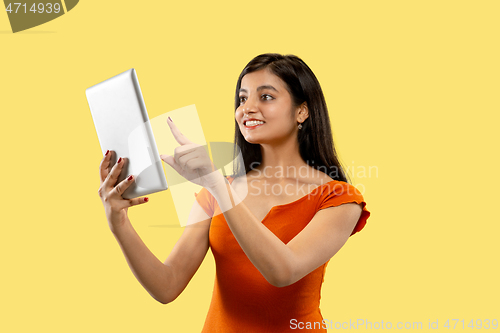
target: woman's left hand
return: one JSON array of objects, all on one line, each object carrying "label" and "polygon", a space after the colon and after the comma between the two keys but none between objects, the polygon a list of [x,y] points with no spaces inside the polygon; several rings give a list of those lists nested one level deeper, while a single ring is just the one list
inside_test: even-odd
[{"label": "woman's left hand", "polygon": [[170,116],[167,122],[174,137],[180,146],[174,149],[174,156],[166,155],[160,155],[160,158],[166,163],[176,170],[181,176],[194,183],[209,189],[213,188],[219,184],[224,183],[223,175],[219,171],[215,169],[213,164],[207,152],[203,146],[192,142],[182,134],[175,124],[171,121]]}]

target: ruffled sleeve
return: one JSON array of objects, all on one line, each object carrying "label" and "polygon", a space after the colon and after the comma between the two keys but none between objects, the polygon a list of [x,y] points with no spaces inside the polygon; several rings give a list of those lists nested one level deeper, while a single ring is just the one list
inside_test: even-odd
[{"label": "ruffled sleeve", "polygon": [[205,188],[202,188],[198,193],[194,193],[195,196],[197,201],[204,211],[211,217],[213,217],[215,208],[215,203],[216,201],[212,194]]},{"label": "ruffled sleeve", "polygon": [[366,203],[362,195],[358,189],[354,186],[350,184],[343,182],[332,182],[330,186],[326,186],[318,210],[330,207],[338,206],[345,203],[349,203],[354,202],[360,204],[362,208],[362,212],[360,217],[351,235],[355,234],[363,229],[369,216],[370,216],[370,212],[366,208]]}]

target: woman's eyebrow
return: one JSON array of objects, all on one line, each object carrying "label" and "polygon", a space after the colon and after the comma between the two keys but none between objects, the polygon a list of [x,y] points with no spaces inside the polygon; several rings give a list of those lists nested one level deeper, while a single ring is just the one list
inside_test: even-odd
[{"label": "woman's eyebrow", "polygon": [[[262,85],[257,88],[257,91],[260,91],[264,89],[268,89],[273,90],[277,92],[278,92],[278,90],[272,86],[270,85]],[[246,89],[242,88],[240,88],[239,92],[243,92],[247,93],[248,91]]]}]

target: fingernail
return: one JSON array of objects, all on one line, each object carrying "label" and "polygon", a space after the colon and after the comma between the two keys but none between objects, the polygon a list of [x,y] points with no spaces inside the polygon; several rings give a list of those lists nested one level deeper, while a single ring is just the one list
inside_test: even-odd
[{"label": "fingernail", "polygon": [[171,118],[169,116],[168,119],[172,122],[173,122]]},{"label": "fingernail", "polygon": [[109,152],[109,150],[107,150],[105,154],[105,156],[107,156]]},{"label": "fingernail", "polygon": [[133,178],[133,176],[131,175],[126,179],[129,181],[131,181]]},{"label": "fingernail", "polygon": [[149,200],[148,196],[147,198],[146,196],[144,199],[145,202],[148,202]]},{"label": "fingernail", "polygon": [[121,157],[120,157],[117,162],[118,163],[120,163],[122,159]]}]

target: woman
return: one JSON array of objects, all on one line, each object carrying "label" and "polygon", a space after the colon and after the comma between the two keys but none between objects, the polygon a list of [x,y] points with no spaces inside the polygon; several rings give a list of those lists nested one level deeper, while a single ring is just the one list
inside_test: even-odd
[{"label": "woman", "polygon": [[147,202],[148,198],[122,199],[121,194],[135,179],[131,176],[115,186],[123,165],[123,159],[110,168],[111,153],[106,153],[100,165],[101,186],[99,193],[105,208],[109,226],[119,243],[136,278],[155,299],[164,304],[171,302],[182,292],[200,265],[210,246],[216,262],[216,277],[212,301],[202,332],[287,332],[302,328],[312,332],[326,332],[328,322],[324,323],[319,307],[321,286],[328,261],[345,243],[350,236],[363,228],[370,214],[360,192],[349,183],[335,153],[326,103],[319,83],[310,68],[298,57],[264,53],[249,62],[238,79],[235,100],[235,142],[243,155],[243,164],[235,164],[234,175],[224,178],[213,166],[205,150],[185,137],[170,118],[168,123],[174,136],[180,145],[172,156],[161,155],[162,159],[187,179],[204,187],[196,196],[187,226],[165,262],[161,263],[144,244],[134,230],[127,216],[128,207]]}]

